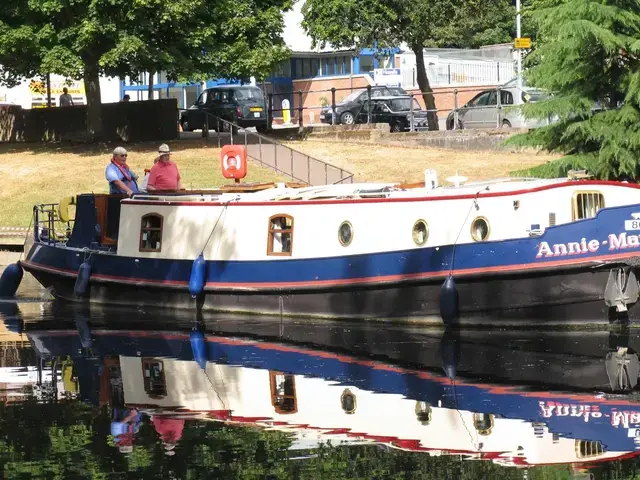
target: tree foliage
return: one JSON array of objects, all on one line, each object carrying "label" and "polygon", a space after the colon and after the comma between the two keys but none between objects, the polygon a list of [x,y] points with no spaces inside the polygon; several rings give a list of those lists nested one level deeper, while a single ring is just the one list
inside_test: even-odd
[{"label": "tree foliage", "polygon": [[636,0],[534,0],[531,15],[538,29],[538,46],[525,62],[529,67],[525,75],[528,84],[552,92],[551,99],[527,105],[522,109],[527,118],[552,119],[552,124],[512,138],[509,143],[522,146],[532,146],[564,154],[561,159],[523,173],[541,176],[563,176],[571,169],[586,169],[601,179],[637,178],[640,172],[637,160],[640,154],[640,75],[638,54],[640,50],[640,11]]},{"label": "tree foliage", "polygon": [[291,0],[39,0],[4,0],[0,15],[0,81],[9,84],[36,74],[54,73],[84,80],[88,106],[88,125],[91,133],[100,135],[100,75],[114,76],[135,75],[141,72],[167,71],[170,78],[194,80],[221,76],[229,79],[266,76],[274,64],[286,57],[287,52],[282,40],[283,12],[291,7]]},{"label": "tree foliage", "polygon": [[[448,47],[476,47],[482,44],[509,41],[513,27],[513,8],[509,0],[390,0],[370,0],[366,2],[355,0],[306,0],[303,9],[303,27],[316,45],[329,44],[336,48],[360,48],[364,47],[391,48],[406,45],[416,56],[417,80],[428,110],[436,110],[435,101],[426,71],[423,54],[424,48],[429,46]],[[432,111],[429,116],[429,129],[434,130],[438,129],[437,115]]]}]

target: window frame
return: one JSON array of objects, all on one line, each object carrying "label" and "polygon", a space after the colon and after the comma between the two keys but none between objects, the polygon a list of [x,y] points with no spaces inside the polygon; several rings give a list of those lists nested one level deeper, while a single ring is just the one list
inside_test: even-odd
[{"label": "window frame", "polygon": [[[276,413],[283,415],[298,413],[297,400],[297,396],[295,380],[295,375],[277,371],[269,371],[270,395],[271,399],[271,403]],[[285,381],[290,377],[293,393],[290,395],[285,394],[279,395],[277,389],[276,380],[279,375],[285,377]],[[290,410],[283,409],[276,401],[277,397],[293,400],[293,408]]]},{"label": "window frame", "polygon": [[[471,223],[470,230],[471,236],[474,242],[485,242],[489,240],[491,235],[491,227],[489,221],[486,217],[482,216],[477,216],[479,217],[475,217]],[[484,221],[487,227],[487,236],[483,239],[479,238],[476,234],[474,226],[476,225],[476,222],[480,221]]]},{"label": "window frame", "polygon": [[[163,234],[164,220],[163,215],[156,213],[147,213],[141,217],[140,229],[139,240],[139,252],[161,252],[163,243]],[[151,232],[154,231],[160,231],[160,248],[157,249],[153,248],[145,248],[143,245],[143,234],[146,232]],[[152,227],[144,227],[145,220],[150,217],[155,217],[160,219],[160,228]]]},{"label": "window frame", "polygon": [[[421,218],[421,219],[416,220],[412,228],[412,239],[415,245],[419,247],[424,246],[427,242],[429,238],[429,227],[427,221]],[[425,237],[423,242],[419,243],[416,239],[416,234],[418,225],[425,225]]]},{"label": "window frame", "polygon": [[[352,242],[354,237],[353,226],[351,222],[345,220],[345,221],[341,222],[341,223],[338,228],[338,238],[340,245],[344,247],[348,247]],[[345,242],[341,236],[341,231],[344,226],[347,226],[349,230],[349,239]]]},{"label": "window frame", "polygon": [[[288,214],[281,213],[270,216],[268,222],[268,235],[267,252],[267,256],[292,256],[293,249],[294,229],[294,217]],[[290,235],[290,248],[288,252],[273,252],[274,238],[273,233],[282,233],[280,234],[289,233]],[[291,223],[291,227],[288,229],[272,229],[272,225],[274,218],[285,218],[290,219]]]},{"label": "window frame", "polygon": [[[596,218],[599,211],[602,209],[606,208],[606,203],[605,198],[602,192],[598,190],[576,190],[572,196],[572,207],[571,205],[572,213],[572,221],[584,220],[591,218]],[[588,216],[578,217],[578,198],[582,195],[593,195],[598,196],[601,201],[599,207],[596,211],[594,216]],[[584,202],[583,204],[583,214],[584,212]]]},{"label": "window frame", "polygon": [[[160,359],[152,357],[143,357],[141,360],[141,364],[143,379],[143,388],[145,392],[149,398],[159,399],[163,398],[167,396],[167,388],[164,361]],[[150,382],[150,378],[146,374],[146,368],[144,367],[149,367],[154,364],[161,364],[161,377],[160,381],[162,386],[162,393],[152,393],[151,388]]]}]

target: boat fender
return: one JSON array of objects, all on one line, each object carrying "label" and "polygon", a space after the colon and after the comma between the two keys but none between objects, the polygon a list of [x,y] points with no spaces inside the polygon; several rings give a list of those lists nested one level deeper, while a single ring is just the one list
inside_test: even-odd
[{"label": "boat fender", "polygon": [[193,298],[194,298],[202,293],[204,289],[206,268],[206,262],[204,258],[202,252],[194,261],[192,267],[189,284],[189,291]]},{"label": "boat fender", "polygon": [[441,340],[440,350],[442,366],[443,370],[448,378],[451,380],[455,379],[457,375],[457,369],[460,358],[460,346],[459,333],[448,327],[445,331]]},{"label": "boat fender", "polygon": [[456,323],[459,314],[458,307],[458,293],[454,278],[450,274],[442,285],[440,295],[440,315],[446,325]]},{"label": "boat fender", "polygon": [[88,289],[89,281],[91,273],[91,267],[89,263],[85,261],[79,266],[78,273],[74,288],[74,293],[78,296],[84,296]]},{"label": "boat fender", "polygon": [[67,197],[60,200],[58,207],[58,214],[60,221],[66,223],[70,221],[69,208],[70,205],[75,205],[75,196]]},{"label": "boat fender", "polygon": [[13,297],[15,294],[20,284],[23,277],[23,270],[19,263],[13,263],[6,267],[0,278],[0,297]]},{"label": "boat fender", "polygon": [[77,328],[80,339],[81,344],[83,348],[88,349],[93,348],[93,339],[91,329],[86,319],[82,316],[77,316],[75,319],[76,328]]},{"label": "boat fender", "polygon": [[207,360],[206,347],[206,341],[203,332],[197,329],[193,329],[190,334],[190,341],[193,355],[194,359],[199,366],[204,370],[206,367]]}]

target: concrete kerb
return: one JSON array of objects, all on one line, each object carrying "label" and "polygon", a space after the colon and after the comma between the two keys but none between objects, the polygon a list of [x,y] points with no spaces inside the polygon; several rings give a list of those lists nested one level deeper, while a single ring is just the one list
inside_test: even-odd
[{"label": "concrete kerb", "polygon": [[362,125],[310,126],[294,130],[280,131],[272,130],[271,135],[283,140],[302,140],[347,141],[358,143],[367,143],[415,147],[429,147],[462,150],[496,150],[519,151],[516,147],[502,145],[503,142],[512,136],[519,133],[526,133],[528,129],[473,129],[391,133],[388,124],[376,124],[372,125],[360,124]]}]

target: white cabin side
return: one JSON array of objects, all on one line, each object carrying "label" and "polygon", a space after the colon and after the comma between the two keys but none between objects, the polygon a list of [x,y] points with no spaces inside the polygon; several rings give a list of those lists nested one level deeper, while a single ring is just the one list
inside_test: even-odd
[{"label": "white cabin side", "polygon": [[[200,414],[198,418],[205,419],[208,412],[230,410],[234,417],[259,420],[251,422],[263,427],[297,432],[301,430],[319,433],[322,439],[335,441],[340,438],[365,441],[377,437],[390,437],[396,440],[418,441],[418,448],[475,453],[501,452],[500,459],[508,463],[518,456],[529,464],[583,462],[622,455],[621,452],[606,452],[593,446],[600,443],[591,441],[585,448],[580,439],[565,438],[554,435],[541,423],[535,424],[517,419],[498,418],[493,415],[443,408],[408,399],[400,395],[377,393],[326,380],[265,370],[208,363],[204,372],[195,362],[161,358],[145,359],[120,356],[125,402],[126,406],[178,408]],[[156,372],[145,380],[145,370]],[[588,456],[580,454],[581,448],[590,452]]]},{"label": "white cabin side", "polygon": [[[472,198],[436,199],[445,193],[449,195],[481,191],[481,187],[437,190],[421,199],[411,200],[405,197],[418,192],[403,191],[391,196],[397,201],[332,203],[328,200],[320,203],[265,201],[266,192],[243,194],[223,198],[241,198],[225,207],[201,201],[195,196],[173,197],[162,200],[123,200],[121,210],[117,254],[129,257],[175,259],[195,259],[203,249],[206,260],[235,261],[297,259],[331,257],[415,249],[454,244],[459,234],[458,245],[483,240],[472,235],[485,220],[488,241],[528,237],[537,224],[541,234],[548,226],[569,223],[575,219],[574,204],[590,196],[588,201],[603,202],[605,207],[610,207],[640,203],[640,189],[608,184],[595,185],[575,183],[537,191],[522,192],[504,196],[479,196],[477,201]],[[283,250],[278,241],[283,235],[276,231],[274,216],[284,224],[290,222],[290,252],[278,255]],[[151,233],[142,227],[151,217],[160,233]],[[489,194],[504,190],[504,186],[489,185]],[[514,185],[519,188],[531,188],[530,182],[519,182]],[[596,210],[589,207],[583,217],[594,216]],[[157,235],[144,247],[145,235]],[[338,234],[342,225],[344,235],[341,243]],[[222,197],[208,196],[209,200],[220,201]],[[270,247],[269,237],[276,239]],[[282,189],[273,189],[273,196]],[[255,201],[263,203],[246,204]]]}]

